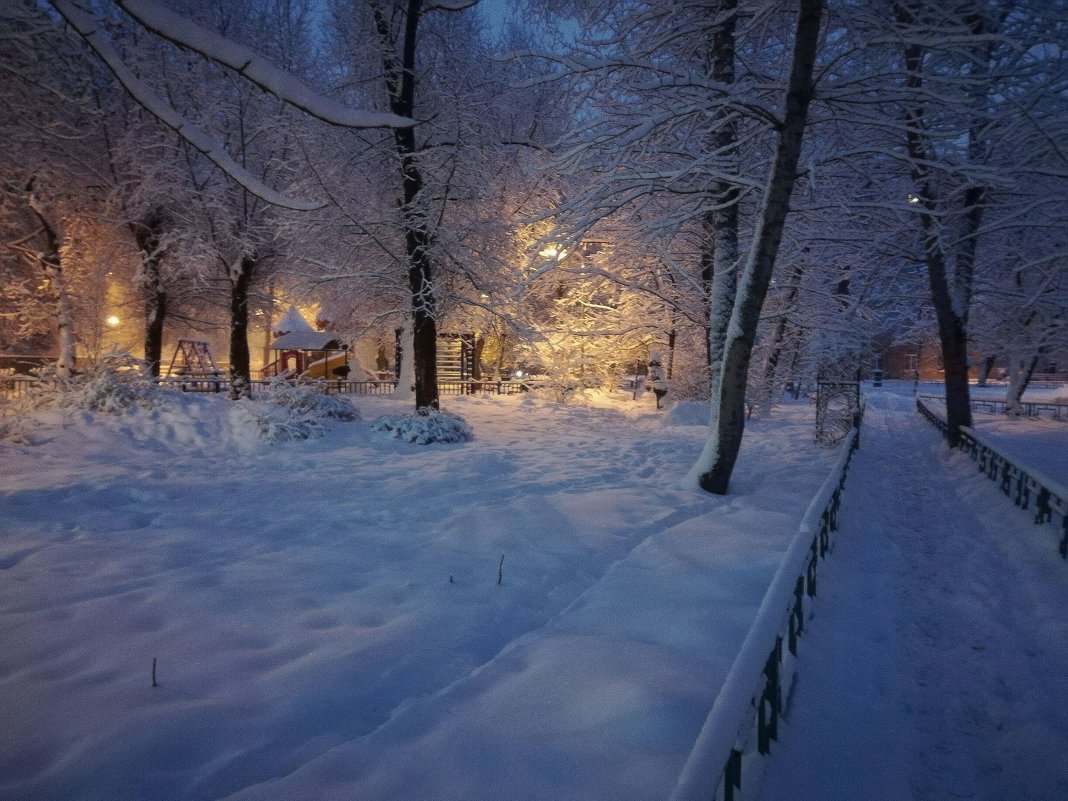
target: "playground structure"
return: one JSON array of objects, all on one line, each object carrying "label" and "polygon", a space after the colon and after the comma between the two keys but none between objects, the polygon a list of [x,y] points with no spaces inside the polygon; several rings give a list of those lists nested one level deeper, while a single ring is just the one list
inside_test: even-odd
[{"label": "playground structure", "polygon": [[275,354],[274,360],[263,369],[264,378],[271,377],[314,379],[323,378],[330,380],[347,378],[351,372],[348,346],[338,340],[333,333],[308,330],[295,330],[281,334],[271,344],[270,348]]},{"label": "playground structure", "polygon": [[182,338],[178,340],[176,349],[166,373],[167,378],[179,384],[183,390],[213,391],[219,392],[223,377],[214,359],[208,341]]}]

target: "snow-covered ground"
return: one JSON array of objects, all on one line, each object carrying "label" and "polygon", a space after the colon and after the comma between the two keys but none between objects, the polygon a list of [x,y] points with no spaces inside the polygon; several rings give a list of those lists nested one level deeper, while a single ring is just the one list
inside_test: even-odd
[{"label": "snow-covered ground", "polygon": [[[822,593],[800,651],[799,675],[780,742],[774,744],[762,795],[763,801],[928,801],[951,799],[1058,801],[1068,798],[1068,713],[1064,684],[1068,659],[1068,565],[1056,551],[1058,531],[1050,525],[1037,526],[998,491],[965,454],[947,450],[935,429],[915,412],[911,397],[871,390],[862,446],[848,480],[837,544],[821,578]],[[1032,453],[1050,434],[1042,425],[1015,430],[1013,441]]]},{"label": "snow-covered ground", "polygon": [[[834,452],[811,445],[812,407],[786,406],[772,420],[750,424],[730,496],[720,499],[678,486],[703,445],[704,426],[664,424],[648,396],[635,404],[625,393],[589,406],[560,406],[531,395],[519,398],[448,398],[446,405],[472,423],[478,438],[462,445],[412,446],[371,434],[370,419],[404,409],[388,398],[357,399],[364,421],[335,424],[322,439],[270,444],[257,440],[247,418],[222,398],[183,396],[164,408],[119,416],[49,412],[22,444],[0,441],[0,797],[16,799],[391,799],[585,799],[651,799],[668,795],[799,519],[831,466]],[[702,420],[704,413],[679,408],[668,421]],[[159,687],[150,686],[154,659]]]},{"label": "snow-covered ground", "polygon": [[[1068,485],[1068,421],[1041,417],[1036,418],[1014,417],[982,411],[973,411],[973,428],[991,444],[1009,456],[1036,470],[1063,485]],[[1035,402],[1068,402],[1068,387],[1060,384],[1046,384],[1028,390],[1023,399]],[[1004,400],[1004,387],[981,387],[971,386],[971,397]],[[931,383],[920,383],[920,394],[944,395],[944,387]],[[905,395],[907,382],[888,382],[887,391]],[[944,408],[935,402],[934,406],[944,415]]]}]

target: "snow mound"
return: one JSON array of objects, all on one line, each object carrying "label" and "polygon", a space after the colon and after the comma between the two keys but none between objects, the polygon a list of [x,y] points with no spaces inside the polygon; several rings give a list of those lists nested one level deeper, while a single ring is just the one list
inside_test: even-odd
[{"label": "snow mound", "polygon": [[709,402],[693,401],[679,401],[667,409],[663,419],[663,425],[684,425],[688,426],[697,425],[708,425],[710,414]]},{"label": "snow mound", "polygon": [[427,409],[425,414],[418,414],[398,416],[384,416],[373,422],[371,426],[372,432],[416,444],[448,443],[466,442],[474,439],[474,432],[462,417],[431,409]]}]

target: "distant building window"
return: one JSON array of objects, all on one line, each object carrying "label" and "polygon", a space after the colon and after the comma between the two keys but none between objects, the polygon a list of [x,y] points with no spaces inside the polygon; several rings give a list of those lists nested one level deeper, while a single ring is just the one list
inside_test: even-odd
[{"label": "distant building window", "polygon": [[919,368],[919,359],[918,354],[913,353],[907,355],[907,368],[909,372],[914,373],[918,372]]}]

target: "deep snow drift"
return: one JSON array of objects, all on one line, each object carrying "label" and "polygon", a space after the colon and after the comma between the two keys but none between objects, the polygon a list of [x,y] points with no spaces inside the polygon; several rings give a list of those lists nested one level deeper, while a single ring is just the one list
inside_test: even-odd
[{"label": "deep snow drift", "polygon": [[[51,412],[23,434],[29,444],[0,443],[0,705],[0,797],[24,799],[466,799],[644,799],[668,795],[797,523],[833,461],[833,451],[812,446],[812,408],[802,402],[750,427],[729,498],[715,498],[677,485],[703,447],[704,426],[663,424],[694,416],[682,408],[669,418],[624,393],[597,406],[559,406],[535,397],[446,399],[474,427],[474,442],[420,447],[372,433],[374,418],[406,409],[387,398],[356,398],[362,420],[330,425],[324,438],[269,444],[253,419],[222,398],[185,396],[162,408],[115,416]],[[154,658],[159,686],[150,686]]]}]

